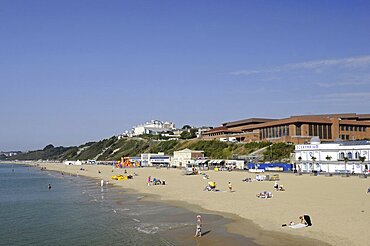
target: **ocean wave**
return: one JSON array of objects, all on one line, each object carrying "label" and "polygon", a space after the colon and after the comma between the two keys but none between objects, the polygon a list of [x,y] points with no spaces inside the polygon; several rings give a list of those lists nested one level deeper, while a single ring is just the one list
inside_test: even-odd
[{"label": "ocean wave", "polygon": [[159,231],[159,227],[151,225],[146,224],[146,225],[144,224],[138,227],[136,227],[136,230],[139,232],[147,234],[155,234]]}]

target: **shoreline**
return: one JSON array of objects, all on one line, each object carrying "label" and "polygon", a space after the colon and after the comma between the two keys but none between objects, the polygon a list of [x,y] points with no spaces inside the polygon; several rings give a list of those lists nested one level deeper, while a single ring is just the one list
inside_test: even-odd
[{"label": "shoreline", "polygon": [[[37,165],[44,166],[49,170],[81,175],[95,179],[107,179],[116,186],[124,188],[130,193],[143,194],[145,199],[162,202],[187,209],[196,212],[202,212],[220,215],[233,221],[226,225],[227,230],[231,233],[235,233],[251,239],[257,244],[266,245],[311,245],[316,244],[323,245],[327,244],[340,245],[366,245],[367,240],[363,233],[359,240],[352,240],[341,235],[333,235],[329,233],[321,232],[317,233],[317,230],[312,230],[317,224],[318,218],[313,217],[313,227],[296,230],[280,227],[285,221],[279,222],[278,228],[264,227],[264,223],[271,224],[270,218],[274,219],[273,215],[259,214],[261,218],[260,221],[253,219],[253,216],[247,217],[242,209],[230,207],[230,201],[224,200],[234,198],[240,190],[240,186],[235,179],[245,175],[250,176],[252,175],[245,172],[222,172],[206,171],[211,176],[217,175],[224,178],[225,174],[235,184],[236,192],[232,193],[225,192],[218,194],[211,192],[205,192],[197,190],[191,191],[196,182],[198,190],[199,185],[208,181],[202,181],[200,176],[179,176],[181,172],[179,170],[167,169],[145,168],[127,168],[128,174],[136,172],[140,175],[131,180],[119,181],[110,180],[110,175],[122,173],[124,169],[114,169],[112,174],[112,166],[82,165],[89,171],[79,171],[80,166],[66,166],[62,164],[29,162],[5,162],[11,164],[24,164],[33,166]],[[148,173],[153,173],[155,177],[163,178],[159,175],[165,176],[167,185],[161,186],[147,187],[146,180]],[[188,189],[179,191],[172,188],[167,191],[166,189],[172,186],[178,179],[182,179],[177,182],[182,183],[188,179],[191,179]],[[276,207],[275,204],[269,204],[275,199],[258,199],[254,196],[249,200],[262,206],[267,204]],[[290,175],[290,178],[299,180],[316,179],[318,177],[296,177],[291,174],[279,174],[285,179],[286,175]],[[267,184],[272,185],[272,182],[253,182],[257,185]],[[204,205],[206,200],[212,201],[209,207]],[[248,189],[253,184],[242,184]],[[370,200],[364,200],[364,208]],[[202,199],[199,199],[196,194],[201,195]],[[363,215],[368,217],[367,210]],[[369,181],[364,181],[365,185],[369,184]],[[189,192],[196,193],[189,196]],[[249,197],[243,200],[248,202]],[[97,174],[100,169],[102,174]],[[333,178],[326,178],[327,181]],[[343,178],[341,181],[349,179]],[[284,195],[289,193],[285,192]]]}]

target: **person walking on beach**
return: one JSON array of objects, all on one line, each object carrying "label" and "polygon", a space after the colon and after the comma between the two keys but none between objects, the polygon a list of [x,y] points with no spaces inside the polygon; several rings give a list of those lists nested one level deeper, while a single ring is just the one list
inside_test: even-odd
[{"label": "person walking on beach", "polygon": [[230,181],[228,184],[229,191],[232,192],[232,185]]},{"label": "person walking on beach", "polygon": [[196,232],[194,236],[195,237],[201,237],[202,235],[202,231],[201,233],[202,227],[202,220],[201,215],[197,215],[197,221],[196,228]]},{"label": "person walking on beach", "polygon": [[148,176],[148,184],[146,185],[150,186],[151,182],[151,176]]}]

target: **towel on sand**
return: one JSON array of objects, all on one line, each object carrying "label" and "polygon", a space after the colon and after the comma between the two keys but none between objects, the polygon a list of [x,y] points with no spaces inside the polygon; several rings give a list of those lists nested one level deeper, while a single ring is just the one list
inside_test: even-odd
[{"label": "towel on sand", "polygon": [[297,224],[287,226],[294,229],[298,229],[303,228],[308,226],[305,224],[299,223]]}]

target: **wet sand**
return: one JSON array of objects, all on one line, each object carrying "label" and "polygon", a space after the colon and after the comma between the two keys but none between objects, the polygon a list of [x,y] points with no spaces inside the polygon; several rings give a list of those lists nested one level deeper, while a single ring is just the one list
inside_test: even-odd
[{"label": "wet sand", "polygon": [[[111,174],[124,174],[123,169],[114,169],[110,166],[82,166],[87,170],[81,171],[79,166],[67,166],[60,164],[42,164],[48,169],[91,177],[99,179],[107,179],[122,188],[149,195],[152,199],[156,199],[195,211],[206,210],[226,217],[234,221],[227,225],[228,230],[253,239],[257,244],[266,245],[311,245],[315,244],[322,245],[326,243],[334,245],[367,245],[369,239],[367,231],[370,225],[369,214],[370,196],[365,193],[370,184],[369,179],[360,179],[356,177],[345,178],[339,177],[315,177],[307,175],[300,176],[280,173],[281,182],[286,188],[286,192],[277,192],[273,190],[273,182],[258,182],[246,183],[240,181],[247,176],[253,178],[255,175],[244,172],[222,172],[206,171],[211,179],[205,181],[200,175],[188,176],[182,176],[180,170],[172,169],[138,168],[128,169],[128,174],[135,172],[140,175],[131,180],[115,181],[110,180]],[[311,214],[314,226],[297,230],[280,226],[291,221],[298,222],[298,217],[305,213]],[[149,175],[166,180],[167,186],[147,186],[147,179]],[[209,180],[215,181],[222,192],[207,192],[202,190]],[[254,194],[265,190],[272,191],[275,196],[271,199],[258,199]],[[232,182],[235,192],[227,192],[227,186],[228,181]]]}]

